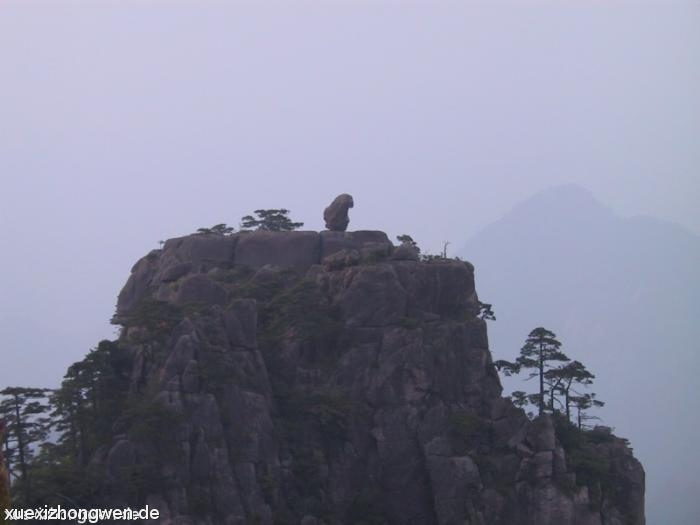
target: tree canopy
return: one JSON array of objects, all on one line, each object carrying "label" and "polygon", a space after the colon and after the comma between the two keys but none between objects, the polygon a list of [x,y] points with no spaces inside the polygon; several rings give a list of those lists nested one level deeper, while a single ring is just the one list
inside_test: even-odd
[{"label": "tree canopy", "polygon": [[99,445],[105,443],[113,433],[115,419],[126,403],[128,386],[128,359],[115,342],[103,341],[82,360],[70,366],[58,390],[24,387],[10,387],[0,391],[0,419],[7,423],[2,446],[11,480],[12,498],[15,503],[24,506],[53,503],[66,503],[60,493],[69,493],[75,497],[89,493],[96,488],[90,479],[88,461]]},{"label": "tree canopy", "polygon": [[206,234],[229,235],[234,233],[235,229],[229,226],[225,223],[221,223],[213,226],[209,228],[199,228],[197,231],[198,234]]},{"label": "tree canopy", "polygon": [[515,405],[524,408],[530,405],[536,406],[539,415],[547,411],[554,413],[563,412],[567,420],[571,420],[571,409],[576,407],[578,427],[582,427],[583,421],[594,418],[586,414],[586,410],[595,407],[602,407],[604,403],[596,399],[594,393],[581,393],[580,389],[591,385],[595,377],[579,360],[570,360],[561,350],[562,345],[553,332],[540,326],[530,332],[515,361],[499,360],[494,361],[494,366],[506,376],[517,374],[525,370],[529,371],[527,379],[538,378],[538,389],[534,394],[519,390],[513,392],[510,397]]},{"label": "tree canopy", "polygon": [[288,216],[291,210],[283,209],[259,209],[254,211],[255,216],[249,215],[242,217],[240,227],[242,231],[256,230],[271,231],[291,231],[302,227],[305,224],[301,222],[293,222]]},{"label": "tree canopy", "polygon": [[586,386],[591,385],[595,376],[587,370],[581,362],[574,360],[562,366],[551,369],[544,373],[550,392],[550,410],[555,411],[554,400],[555,393],[561,393],[564,397],[564,407],[567,418],[570,418],[570,413],[572,390],[573,386]]},{"label": "tree canopy", "polygon": [[508,368],[518,372],[523,369],[527,369],[531,370],[529,378],[537,377],[539,382],[539,391],[537,399],[538,413],[541,414],[545,411],[545,385],[546,373],[552,367],[551,363],[557,361],[567,361],[568,359],[564,353],[560,351],[561,343],[556,339],[556,335],[552,332],[542,327],[536,327],[527,337],[525,343],[521,349],[520,354],[515,363]]},{"label": "tree canopy", "polygon": [[420,255],[420,248],[419,248],[417,243],[410,235],[406,234],[401,234],[403,235],[399,235],[395,238],[402,244],[406,244],[416,249],[416,250]]},{"label": "tree canopy", "polygon": [[495,314],[493,310],[493,304],[486,303],[479,301],[479,311],[478,318],[485,320],[496,320]]},{"label": "tree canopy", "polygon": [[50,420],[48,416],[50,406],[47,399],[49,390],[40,388],[14,387],[9,387],[0,391],[0,418],[5,422],[4,443],[5,458],[10,476],[18,480],[27,493],[30,489],[30,466],[36,452],[37,445],[46,440],[50,430]]}]

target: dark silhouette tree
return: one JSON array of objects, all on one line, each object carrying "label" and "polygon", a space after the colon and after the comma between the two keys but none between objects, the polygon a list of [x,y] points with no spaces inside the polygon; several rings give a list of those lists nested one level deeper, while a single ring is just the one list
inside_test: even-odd
[{"label": "dark silhouette tree", "polygon": [[520,408],[524,408],[529,404],[528,395],[525,391],[513,391],[511,395],[511,399],[514,405]]},{"label": "dark silhouette tree", "polygon": [[225,223],[221,223],[213,226],[209,228],[199,228],[197,231],[198,234],[206,234],[229,235],[235,232],[234,228],[229,226]]},{"label": "dark silhouette tree", "polygon": [[[22,505],[29,506],[60,503],[86,507],[96,496],[95,474],[88,466],[88,462],[98,448],[111,440],[117,417],[122,414],[127,403],[130,366],[129,358],[116,342],[102,341],[82,359],[70,366],[59,389],[52,391],[34,389],[30,392],[17,392],[12,388],[0,393],[6,396],[2,402],[3,414],[16,413],[19,405],[19,425],[10,425],[12,432],[6,441],[11,457],[12,479],[17,481],[13,486],[13,498]],[[38,397],[30,403],[22,401],[23,396],[29,398]],[[50,428],[52,439],[46,439]],[[31,403],[41,403],[41,409]],[[49,403],[43,399],[48,395]]]},{"label": "dark silhouette tree", "polygon": [[517,362],[513,362],[501,359],[500,359],[493,362],[494,365],[499,372],[503,372],[505,376],[510,376],[516,374],[520,372],[520,367]]},{"label": "dark silhouette tree", "polygon": [[54,409],[52,416],[56,430],[60,433],[58,445],[80,465],[84,466],[96,447],[110,436],[115,416],[123,408],[128,387],[128,367],[123,352],[119,351],[117,343],[104,340],[81,361],[75,363],[69,367],[60,388],[54,394],[51,399]]},{"label": "dark silhouette tree", "polygon": [[538,412],[539,416],[545,411],[545,385],[546,373],[552,366],[552,362],[564,362],[570,359],[560,350],[561,344],[554,333],[542,327],[538,327],[531,331],[526,340],[515,363],[504,362],[500,363],[507,373],[518,373],[523,369],[532,369],[529,378],[537,377],[539,382],[539,391],[537,399]]},{"label": "dark silhouette tree", "polygon": [[417,243],[410,235],[406,234],[401,234],[403,235],[399,235],[395,238],[402,244],[405,244],[410,246],[416,250],[419,255],[420,253],[420,249],[417,244]]},{"label": "dark silhouette tree", "polygon": [[[501,359],[493,362],[495,368],[506,376],[518,374],[524,369],[530,369],[529,379],[537,377],[539,381],[538,393],[532,394],[519,390],[512,392],[510,397],[513,405],[525,409],[530,405],[538,406],[538,416],[543,414],[546,407],[555,417],[555,424],[560,425],[560,430],[569,428],[583,430],[586,421],[600,418],[588,414],[588,409],[603,407],[604,403],[598,400],[595,393],[582,393],[576,388],[590,386],[596,377],[578,360],[571,361],[561,350],[561,344],[554,333],[542,327],[538,327],[531,331],[526,340],[517,359],[513,362]],[[576,423],[572,424],[572,407],[576,409]],[[528,417],[533,418],[532,412],[527,412]],[[559,410],[555,403],[564,410]],[[557,367],[554,363],[560,363]]]},{"label": "dark silhouette tree", "polygon": [[[537,405],[538,394],[528,394],[523,391],[514,391],[511,395],[511,399],[514,405],[520,408],[526,409],[530,405]],[[532,418],[532,413],[528,412],[528,416]]]},{"label": "dark silhouette tree", "polygon": [[5,422],[0,418],[0,516],[1,514],[0,523],[4,523],[4,511],[10,509],[11,505],[10,494],[10,482],[9,473],[6,466],[3,451],[5,444]]},{"label": "dark silhouette tree", "polygon": [[50,408],[47,400],[50,390],[41,388],[9,387],[0,391],[0,419],[5,420],[6,428],[4,440],[5,456],[10,476],[20,481],[23,495],[27,495],[31,493],[30,467],[37,445],[46,439],[50,430],[50,422],[48,415]]},{"label": "dark silhouette tree", "polygon": [[584,421],[600,419],[598,417],[589,415],[586,411],[592,408],[598,408],[603,407],[605,403],[597,399],[595,393],[584,393],[586,394],[571,396],[570,399],[573,407],[575,407],[577,411],[577,425],[580,430],[585,426]]},{"label": "dark silhouette tree", "polygon": [[586,386],[591,385],[595,376],[587,370],[581,362],[574,360],[562,366],[548,370],[545,374],[549,388],[550,396],[550,409],[554,412],[554,399],[556,393],[560,393],[564,398],[563,405],[567,419],[570,420],[571,397],[575,391],[574,386]]},{"label": "dark silhouette tree", "polygon": [[[531,404],[538,407],[538,414],[542,414],[546,407],[553,413],[558,412],[556,402],[566,415],[566,421],[571,421],[571,407],[577,408],[577,424],[580,429],[584,420],[599,418],[587,415],[586,411],[593,407],[602,407],[604,403],[597,400],[595,392],[582,394],[576,388],[591,386],[595,377],[579,360],[572,361],[560,350],[561,344],[552,332],[540,327],[535,329],[529,334],[518,358],[513,362],[506,360],[497,360],[492,364],[506,376],[518,374],[524,369],[531,369],[528,379],[539,377],[539,392],[534,394],[528,394],[523,391],[514,391],[511,395],[512,404],[524,409]],[[551,366],[555,362],[565,363],[558,366]]]},{"label": "dark silhouette tree", "polygon": [[479,301],[479,312],[478,317],[483,320],[496,320],[495,314],[493,311],[493,304],[486,303]]},{"label": "dark silhouette tree", "polygon": [[293,222],[288,216],[290,211],[286,209],[260,209],[254,211],[255,217],[249,215],[242,217],[240,226],[242,230],[284,231],[291,231],[302,227],[304,223],[300,222]]}]

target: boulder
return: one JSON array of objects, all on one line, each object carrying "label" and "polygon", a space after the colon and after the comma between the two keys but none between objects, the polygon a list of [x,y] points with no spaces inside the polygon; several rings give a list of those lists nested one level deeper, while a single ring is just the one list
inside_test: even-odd
[{"label": "boulder", "polygon": [[349,223],[348,210],[354,206],[354,202],[352,196],[348,194],[341,194],[335,198],[331,204],[324,210],[324,219],[327,230],[345,232]]}]

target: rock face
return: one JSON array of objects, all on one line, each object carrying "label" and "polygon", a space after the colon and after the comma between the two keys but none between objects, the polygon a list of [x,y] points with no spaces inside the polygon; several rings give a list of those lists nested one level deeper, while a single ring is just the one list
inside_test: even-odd
[{"label": "rock face", "polygon": [[352,196],[348,194],[340,194],[324,211],[324,219],[327,229],[331,231],[339,231],[343,232],[346,230],[349,223],[348,210],[354,206],[354,202]]},{"label": "rock face", "polygon": [[[133,365],[128,395],[146,416],[138,420],[123,413],[115,418],[115,437],[91,461],[104,483],[100,490],[105,505],[149,505],[160,509],[163,524],[348,524],[643,525],[644,472],[624,441],[604,431],[571,434],[571,429],[547,414],[533,421],[501,395],[501,386],[489,353],[485,322],[477,317],[479,307],[471,264],[454,260],[419,261],[410,253],[393,257],[394,248],[382,232],[330,232],[249,233],[231,236],[197,235],[170,240],[138,262],[120,295],[115,320],[124,325],[119,343]],[[143,420],[152,421],[152,432],[143,431]]]}]

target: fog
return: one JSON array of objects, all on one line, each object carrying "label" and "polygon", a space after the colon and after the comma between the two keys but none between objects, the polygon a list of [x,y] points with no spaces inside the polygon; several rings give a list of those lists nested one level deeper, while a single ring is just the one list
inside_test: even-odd
[{"label": "fog", "polygon": [[[322,210],[337,193],[348,192],[356,198],[349,229],[383,229],[393,236],[409,232],[426,251],[437,253],[448,240],[455,249],[538,190],[563,183],[578,183],[621,216],[650,215],[700,234],[700,6],[695,2],[550,1],[448,2],[209,2],[6,0],[0,6],[0,241],[0,331],[3,345],[0,383],[56,387],[66,367],[115,330],[108,322],[132,264],[164,239],[222,222],[237,226],[241,216],[261,207],[285,207],[309,229],[323,229]],[[673,447],[672,434],[660,446]]]},{"label": "fog", "polygon": [[[700,237],[672,224],[648,217],[621,218],[583,189],[570,185],[550,188],[530,198],[470,239],[460,253],[474,263],[480,300],[494,304],[497,321],[489,323],[489,344],[495,359],[514,359],[528,334],[535,326],[545,326],[555,331],[568,358],[581,360],[596,377],[588,392],[595,392],[606,406],[589,414],[600,418],[587,424],[613,426],[617,435],[630,439],[636,457],[643,463],[646,473],[647,523],[695,523],[700,521],[700,506],[694,496],[700,492],[700,452],[697,447],[698,413],[700,406],[697,372],[700,367],[700,323]],[[522,376],[501,379],[507,396],[515,389],[532,392],[536,386]]]}]

